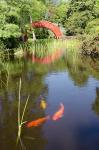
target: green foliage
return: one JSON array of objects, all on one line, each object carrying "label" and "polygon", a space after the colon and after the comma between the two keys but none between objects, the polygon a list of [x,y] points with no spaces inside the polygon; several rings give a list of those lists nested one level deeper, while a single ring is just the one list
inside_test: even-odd
[{"label": "green foliage", "polygon": [[85,35],[84,40],[82,46],[82,52],[84,55],[88,55],[94,57],[99,57],[99,33],[91,35]]},{"label": "green foliage", "polygon": [[96,0],[96,2],[94,8],[94,14],[96,18],[99,18],[99,0]]},{"label": "green foliage", "polygon": [[3,26],[3,30],[1,27],[0,32],[0,38],[4,38],[2,39],[6,38],[15,37],[19,37],[21,34],[19,30],[19,29],[18,25],[12,24],[6,24]]},{"label": "green foliage", "polygon": [[0,38],[8,38],[12,37],[19,36],[19,32],[18,21],[19,18],[18,9],[9,5],[4,1],[1,1],[0,6]]},{"label": "green foliage", "polygon": [[34,0],[28,0],[30,1],[25,0],[23,4],[22,2],[22,5],[20,9],[20,13],[21,21],[22,22],[26,23],[24,24],[28,23],[29,25],[30,21],[30,16],[31,16],[33,21],[34,21],[38,20],[43,19],[44,14],[46,9],[45,5],[40,1]]},{"label": "green foliage", "polygon": [[71,0],[67,14],[67,19],[65,21],[66,34],[69,35],[74,35],[80,33],[80,34],[84,33],[84,29],[85,29],[89,21],[93,20],[97,15],[94,13],[96,8],[96,4],[95,0],[86,0],[88,1],[84,0]]},{"label": "green foliage", "polygon": [[[58,1],[54,3],[53,0],[47,0],[49,1],[43,0],[1,0],[0,3],[0,40],[4,43],[2,44],[8,45],[7,48],[13,48],[13,45],[18,45],[17,39],[22,35],[28,34],[32,37],[30,32],[30,22],[45,19],[51,21],[57,24],[63,28],[64,26],[65,34],[68,35],[75,35],[87,33],[88,34],[98,33],[99,31],[99,0],[66,0],[68,1],[62,0],[58,0]],[[32,29],[35,31],[37,39],[38,38],[46,38],[53,37],[52,33],[47,30],[43,29]],[[22,42],[20,41],[19,45]]]},{"label": "green foliage", "polygon": [[66,17],[66,13],[68,10],[68,3],[67,5],[64,3],[59,3],[61,4],[57,5],[57,8],[55,5],[49,4],[48,7],[48,11],[47,9],[48,13],[48,18],[49,20],[58,24],[64,24],[64,18]]},{"label": "green foliage", "polygon": [[52,3],[48,4],[48,11],[47,9],[48,13],[47,16],[49,20],[63,26],[64,27],[66,31],[66,35],[72,35],[83,34],[85,31],[85,29],[88,23],[94,19],[95,19],[99,17],[99,0],[72,0],[68,1],[60,1],[60,3],[57,3],[57,8],[56,5]]},{"label": "green foliage", "polygon": [[[0,39],[5,42],[5,41],[9,43],[6,43],[6,45],[15,45],[11,43],[8,42],[16,42],[15,37],[16,39],[21,36],[22,33],[20,32],[25,32],[27,29],[27,25],[29,30],[30,26],[29,28],[30,20],[30,16],[32,19],[33,20],[38,20],[43,19],[46,7],[42,1],[34,0],[2,0],[0,2]],[[9,40],[10,39],[12,40]]]},{"label": "green foliage", "polygon": [[70,6],[72,6],[72,11],[86,11],[87,10],[92,11],[94,7],[94,5],[96,0],[71,0]]},{"label": "green foliage", "polygon": [[99,19],[97,19],[99,18],[95,19],[89,22],[88,23],[85,30],[87,34],[92,34],[97,33],[95,34],[99,33]]},{"label": "green foliage", "polygon": [[40,28],[35,28],[35,31],[34,29],[36,36],[36,38],[39,39],[45,39],[49,38],[49,32],[46,28],[42,28],[38,29]]},{"label": "green foliage", "polygon": [[67,19],[65,23],[66,31],[67,35],[74,35],[78,33],[82,33],[81,34],[83,33],[87,23],[89,19],[89,13],[85,12],[80,12],[82,13],[76,12],[74,13],[73,14],[73,15]]},{"label": "green foliage", "polygon": [[0,40],[0,51],[2,51],[5,47],[4,43]]}]

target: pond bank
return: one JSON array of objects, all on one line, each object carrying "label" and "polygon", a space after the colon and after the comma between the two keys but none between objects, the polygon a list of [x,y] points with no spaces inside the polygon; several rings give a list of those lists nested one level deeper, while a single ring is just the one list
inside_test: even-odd
[{"label": "pond bank", "polygon": [[[13,50],[15,57],[19,57],[19,58],[24,56],[25,54],[25,53],[29,52],[31,55],[31,53],[37,56],[38,57],[44,57],[50,55],[56,51],[58,48],[58,50],[61,49],[67,52],[68,51],[82,54],[83,55],[94,57],[99,57],[99,37],[84,38],[77,36],[67,36],[63,39],[58,39],[60,40],[52,39],[48,39],[42,40],[44,39],[33,41],[30,38],[29,41],[26,43],[25,43],[18,48]],[[7,50],[1,50],[0,53],[0,58],[4,58],[6,55],[6,58],[9,58],[11,54],[10,51],[13,51],[9,49]]]}]

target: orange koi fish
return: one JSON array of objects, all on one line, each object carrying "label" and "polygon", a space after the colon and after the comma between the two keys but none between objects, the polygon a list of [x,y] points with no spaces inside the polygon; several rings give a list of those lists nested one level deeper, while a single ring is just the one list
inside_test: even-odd
[{"label": "orange koi fish", "polygon": [[42,99],[40,103],[40,107],[43,109],[46,109],[47,105],[46,101]]},{"label": "orange koi fish", "polygon": [[50,118],[49,114],[48,116],[40,118],[36,120],[32,121],[28,123],[27,124],[28,129],[29,128],[34,126],[35,127],[39,126],[40,125],[46,121],[46,120],[50,119]]},{"label": "orange koi fish", "polygon": [[54,120],[54,121],[62,117],[64,112],[64,106],[61,102],[60,104],[60,109],[52,116],[52,120]]}]

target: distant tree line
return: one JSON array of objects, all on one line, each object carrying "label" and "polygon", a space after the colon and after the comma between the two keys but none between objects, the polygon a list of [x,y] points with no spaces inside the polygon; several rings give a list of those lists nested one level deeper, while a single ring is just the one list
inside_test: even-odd
[{"label": "distant tree line", "polygon": [[[66,0],[61,0],[53,4],[53,0],[1,0],[0,3],[0,45],[2,45],[2,49],[4,47],[11,48],[18,47],[19,43],[23,40],[22,35],[23,37],[30,33],[30,37],[32,37],[31,32],[33,30],[34,30],[30,25],[31,17],[33,22],[38,20],[45,19],[53,22],[64,28],[64,34],[68,36],[72,36],[80,34],[81,35],[87,33],[85,34],[90,34],[90,35],[99,33],[99,0],[70,0],[64,1]],[[39,29],[35,29],[36,36],[39,38],[45,38],[49,36],[50,36],[48,31],[43,29],[37,30]]]},{"label": "distant tree line", "polygon": [[48,5],[49,9],[49,18],[50,20],[59,24],[63,26],[64,27],[66,32],[64,33],[67,35],[73,35],[82,34],[86,32],[86,33],[90,33],[99,32],[99,0],[67,0],[69,1],[64,1],[57,5],[58,6],[52,4],[52,3]]}]

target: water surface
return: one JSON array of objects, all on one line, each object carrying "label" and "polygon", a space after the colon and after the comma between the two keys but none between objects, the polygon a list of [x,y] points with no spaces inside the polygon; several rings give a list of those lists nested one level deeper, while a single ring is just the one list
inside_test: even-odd
[{"label": "water surface", "polygon": [[[56,59],[49,63],[36,62],[29,59],[22,59],[8,62],[0,63],[0,74],[0,148],[3,150],[14,149],[18,150],[20,149],[35,150],[99,150],[99,61],[94,59],[79,56],[66,53],[60,58]],[[31,121],[44,116],[49,115],[53,116],[53,115],[59,108],[61,101],[64,105],[65,109],[64,114],[62,118],[56,121],[49,120],[44,123],[38,127],[27,128],[25,124],[22,129],[21,139],[21,143],[16,146],[17,132],[17,117],[18,97],[19,83],[20,77],[22,81],[21,96],[21,111],[23,110],[24,106],[26,100],[28,95],[30,95],[29,102],[25,114],[24,120]],[[40,108],[40,102],[42,98],[46,101],[47,107],[45,110]]]}]

